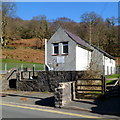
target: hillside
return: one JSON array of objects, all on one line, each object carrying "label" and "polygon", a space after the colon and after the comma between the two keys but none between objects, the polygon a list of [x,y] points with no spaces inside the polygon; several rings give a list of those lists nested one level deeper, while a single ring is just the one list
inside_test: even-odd
[{"label": "hillside", "polygon": [[[10,43],[8,43],[8,46],[11,47],[16,47],[14,48],[23,47],[29,47],[34,48],[38,47],[38,48],[42,46],[40,45],[44,46],[44,40],[42,40],[42,41],[37,38],[33,38],[31,39],[23,39],[10,41]],[[42,43],[41,44],[41,42],[42,42]]]},{"label": "hillside", "polygon": [[2,51],[2,58],[11,59],[16,59],[18,60],[31,62],[38,63],[44,63],[44,50],[36,49],[33,49],[33,47],[35,48],[36,46],[36,39],[20,39],[22,40],[17,40],[10,42],[7,46],[7,48],[4,48]]}]

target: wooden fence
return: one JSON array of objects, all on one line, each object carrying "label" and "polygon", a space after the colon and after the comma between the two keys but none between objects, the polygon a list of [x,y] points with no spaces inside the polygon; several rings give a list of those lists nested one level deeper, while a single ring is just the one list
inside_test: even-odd
[{"label": "wooden fence", "polygon": [[77,99],[88,98],[88,99],[97,97],[102,94],[104,94],[106,90],[106,84],[105,77],[103,76],[100,77],[102,78],[97,78],[91,79],[93,78],[84,79],[78,78],[75,83],[75,94]]}]

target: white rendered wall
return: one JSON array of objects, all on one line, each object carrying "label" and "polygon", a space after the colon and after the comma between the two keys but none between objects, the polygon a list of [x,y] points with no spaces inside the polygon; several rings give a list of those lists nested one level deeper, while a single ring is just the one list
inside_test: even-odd
[{"label": "white rendered wall", "polygon": [[113,69],[112,70],[112,74],[116,74],[116,64],[115,60],[112,59],[112,63]]},{"label": "white rendered wall", "polygon": [[115,68],[116,70],[115,64],[115,60],[113,59],[107,58],[109,57],[104,56],[103,60],[104,62],[105,71],[105,75],[115,74]]},{"label": "white rendered wall", "polygon": [[[88,68],[91,58],[91,52],[89,52],[89,51],[78,46],[76,46],[76,71],[88,70],[86,69]],[[88,58],[89,58],[89,59],[88,60]]]}]

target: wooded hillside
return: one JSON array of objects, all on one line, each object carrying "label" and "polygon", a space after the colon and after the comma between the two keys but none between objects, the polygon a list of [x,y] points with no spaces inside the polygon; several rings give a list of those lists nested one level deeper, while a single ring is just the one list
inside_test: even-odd
[{"label": "wooded hillside", "polygon": [[60,26],[77,35],[82,39],[87,41],[97,46],[110,54],[114,56],[120,56],[120,43],[118,35],[119,35],[120,26],[118,26],[118,18],[114,18],[114,17],[103,20],[102,16],[99,15],[94,12],[88,13],[87,12],[80,16],[80,22],[78,23],[68,18],[64,17],[58,18],[55,20],[47,20],[47,16],[41,15],[33,17],[31,20],[23,20],[20,18],[16,17],[10,13],[14,7],[14,5],[10,5],[4,4],[3,7],[4,8],[6,8],[6,5],[8,9],[4,9],[3,9],[2,14],[2,28],[3,34],[1,42],[2,42],[3,47],[6,47],[12,43],[17,44],[18,40],[22,39],[26,39],[29,40],[32,38],[36,38],[35,48],[38,49],[44,49],[44,44],[43,42],[45,38],[49,39],[53,34]]}]

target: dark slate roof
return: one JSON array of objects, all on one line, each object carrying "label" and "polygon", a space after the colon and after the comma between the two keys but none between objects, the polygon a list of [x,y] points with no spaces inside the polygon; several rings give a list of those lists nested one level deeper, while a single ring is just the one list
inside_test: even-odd
[{"label": "dark slate roof", "polygon": [[110,58],[115,59],[115,58],[101,49],[97,47],[94,45],[90,45],[90,43],[86,41],[81,39],[81,38],[76,35],[72,34],[72,33],[67,31],[67,30],[64,29],[64,32],[73,40],[78,44],[81,45],[87,49],[92,50],[90,46],[94,47],[96,49],[102,53],[106,56]]},{"label": "dark slate roof", "polygon": [[77,43],[87,48],[88,46],[89,48],[88,44],[79,37],[65,30],[64,30],[70,38],[76,42]]},{"label": "dark slate roof", "polygon": [[106,52],[99,48],[94,45],[92,45],[93,47],[105,55],[105,56],[115,60],[115,57],[112,56]]}]

